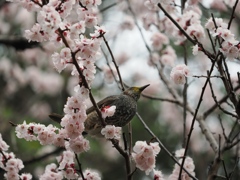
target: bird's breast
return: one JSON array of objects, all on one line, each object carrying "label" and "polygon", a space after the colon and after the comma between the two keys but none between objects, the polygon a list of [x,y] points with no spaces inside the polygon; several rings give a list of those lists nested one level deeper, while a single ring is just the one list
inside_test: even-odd
[{"label": "bird's breast", "polygon": [[137,109],[137,105],[136,101],[132,98],[128,96],[121,96],[113,105],[117,106],[116,107],[116,109],[114,115],[110,117],[107,117],[105,121],[106,121],[107,124],[109,124],[122,127],[123,126],[124,126],[128,123],[129,123],[136,113]]}]

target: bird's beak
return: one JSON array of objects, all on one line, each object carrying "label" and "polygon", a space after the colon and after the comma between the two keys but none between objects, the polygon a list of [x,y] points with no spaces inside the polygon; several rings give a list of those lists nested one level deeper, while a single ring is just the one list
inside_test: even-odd
[{"label": "bird's beak", "polygon": [[148,84],[139,88],[140,92],[141,92],[151,84]]}]

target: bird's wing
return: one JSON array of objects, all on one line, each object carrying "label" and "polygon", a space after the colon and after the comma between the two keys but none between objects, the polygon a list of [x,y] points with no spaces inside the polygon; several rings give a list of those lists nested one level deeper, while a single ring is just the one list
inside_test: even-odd
[{"label": "bird's wing", "polygon": [[[100,109],[104,106],[109,106],[114,105],[114,103],[118,98],[120,96],[116,95],[112,95],[114,96],[110,96],[105,98],[97,103],[97,104]],[[89,108],[88,108],[86,112],[88,114],[94,111],[95,109],[95,107],[93,106]]]},{"label": "bird's wing", "polygon": [[[101,108],[104,106],[109,106],[114,105],[114,103],[119,96],[117,95],[112,95],[114,96],[110,96],[102,100],[97,103],[98,107]],[[61,120],[61,119],[65,116],[61,115],[55,113],[53,113],[49,115],[50,118],[56,122],[60,124]],[[88,114],[89,114],[94,111],[95,111],[95,107],[93,106],[89,108],[88,108],[86,112]]]},{"label": "bird's wing", "polygon": [[50,118],[56,122],[60,124],[61,123],[61,119],[65,116],[61,115],[54,113],[53,113],[49,115]]}]

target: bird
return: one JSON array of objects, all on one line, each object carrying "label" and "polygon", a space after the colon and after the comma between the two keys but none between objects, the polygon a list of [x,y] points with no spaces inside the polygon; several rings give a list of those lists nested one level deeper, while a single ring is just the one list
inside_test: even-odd
[{"label": "bird", "polygon": [[[138,101],[143,90],[149,86],[151,84],[147,84],[147,85],[139,87],[131,87],[125,90],[119,95],[115,95],[109,96],[98,102],[97,105],[98,106],[100,110],[105,107],[117,106],[116,107],[115,112],[113,116],[109,116],[104,119],[107,126],[108,125],[113,125],[117,127],[122,127],[126,125],[132,120],[135,115],[137,111],[137,101]],[[102,122],[94,106],[91,107],[86,110],[87,116],[87,117],[84,123],[85,129],[83,133],[83,135],[89,134],[91,136],[100,137],[104,137],[101,133],[103,126]],[[54,113],[49,115],[51,119],[60,123],[63,116]]]}]

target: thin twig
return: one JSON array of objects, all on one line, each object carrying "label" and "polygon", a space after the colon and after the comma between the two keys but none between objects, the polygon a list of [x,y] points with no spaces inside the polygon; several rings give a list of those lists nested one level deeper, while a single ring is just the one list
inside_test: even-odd
[{"label": "thin twig", "polygon": [[[213,106],[208,109],[208,110],[203,113],[203,118],[206,119],[206,117],[210,115],[218,106],[219,103],[220,105],[221,104],[225,102],[227,102],[225,101],[229,98],[230,94],[228,94],[226,95],[219,100],[218,102],[218,104],[214,104]],[[234,92],[240,89],[240,85],[236,86],[233,90],[234,90]]]},{"label": "thin twig", "polygon": [[53,151],[42,155],[37,157],[34,157],[28,160],[23,161],[24,166],[25,165],[28,165],[33,163],[38,162],[41,160],[43,160],[53,155],[55,155],[63,151],[65,149],[61,148],[58,148],[54,150]]},{"label": "thin twig", "polygon": [[[231,180],[233,176],[235,171],[236,171],[236,169],[238,169],[239,158],[240,159],[240,157],[237,157],[233,170],[229,173],[229,179]],[[237,151],[237,154],[238,154],[238,151]],[[238,150],[238,149],[237,149]]]},{"label": "thin twig", "polygon": [[203,75],[194,75],[191,77],[202,78],[224,78],[221,76],[215,75],[211,76],[207,77],[209,76]]},{"label": "thin twig", "polygon": [[121,75],[119,69],[119,68],[115,60],[114,56],[110,47],[107,40],[106,39],[104,35],[102,35],[103,39],[105,43],[105,45],[106,45],[112,59],[113,64],[114,62],[115,68],[116,68],[120,83],[122,90],[123,91],[124,91],[124,87]]},{"label": "thin twig", "polygon": [[236,0],[235,5],[234,3],[233,9],[231,15],[230,20],[228,24],[228,29],[230,29],[234,16],[235,11],[239,0]]},{"label": "thin twig", "polygon": [[74,155],[75,153],[75,158],[77,162],[79,168],[78,171],[80,174],[83,180],[85,180],[84,175],[83,173],[81,164],[77,154],[75,152]]},{"label": "thin twig", "polygon": [[219,105],[215,94],[213,88],[212,84],[210,79],[209,78],[210,91],[211,89],[212,96],[215,103],[216,104],[217,104],[220,110],[226,114],[231,116],[235,118],[239,117],[237,115],[230,112],[222,108],[220,104]]},{"label": "thin twig", "polygon": [[183,106],[183,103],[173,99],[163,98],[153,96],[145,94],[145,93],[140,94],[144,97],[152,100],[163,101],[175,104],[182,106]]},{"label": "thin twig", "polygon": [[[188,149],[190,143],[191,135],[194,129],[194,125],[196,120],[199,109],[203,99],[203,96],[205,92],[207,85],[209,82],[210,78],[207,78],[202,88],[202,91],[199,99],[198,102],[194,115],[194,117],[193,117],[190,129],[188,136],[186,145],[183,158],[181,166],[181,168],[183,168],[187,153]],[[218,54],[213,62],[211,67],[208,73],[206,74],[209,76],[211,76],[211,74],[213,71],[215,64],[215,63],[217,60],[220,54],[219,52]],[[215,149],[212,149],[216,152],[218,148],[219,147],[215,147]]]},{"label": "thin twig", "polygon": [[196,43],[196,41],[189,36],[186,32],[184,29],[183,31],[183,29],[173,18],[169,13],[168,15],[168,12],[162,7],[161,3],[158,3],[158,7],[162,10],[166,17],[167,16],[172,22],[180,31],[191,43],[195,45]]},{"label": "thin twig", "polygon": [[220,123],[223,133],[224,138],[227,143],[229,141],[227,135],[226,137],[225,129],[223,125],[221,116],[219,114],[219,119]]}]

